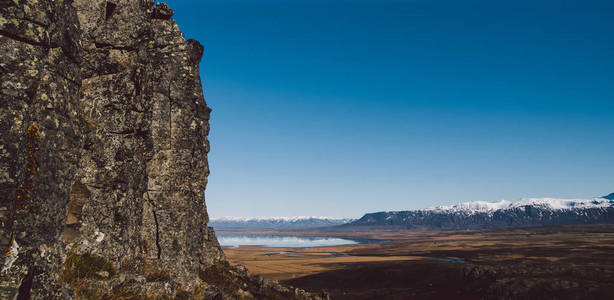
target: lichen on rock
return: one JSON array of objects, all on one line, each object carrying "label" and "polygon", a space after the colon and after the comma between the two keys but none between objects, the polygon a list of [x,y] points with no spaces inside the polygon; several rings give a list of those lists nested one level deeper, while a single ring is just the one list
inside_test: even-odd
[{"label": "lichen on rock", "polygon": [[17,1],[3,1],[0,5],[0,74],[0,171],[0,247],[4,253],[14,251],[19,244],[18,255],[0,256],[0,264],[8,268],[0,275],[0,299],[13,299],[18,293],[21,297],[44,298],[70,298],[70,292],[57,282],[63,254],[59,238],[62,231],[70,185],[75,173],[79,160],[81,144],[79,120],[74,115],[78,109],[80,81],[80,31],[75,11],[68,1],[47,1],[21,0]]}]

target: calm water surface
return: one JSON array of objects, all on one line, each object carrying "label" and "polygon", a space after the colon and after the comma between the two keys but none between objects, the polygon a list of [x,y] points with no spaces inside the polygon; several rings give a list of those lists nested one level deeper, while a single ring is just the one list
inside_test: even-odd
[{"label": "calm water surface", "polygon": [[353,244],[357,244],[361,241],[343,238],[329,237],[316,237],[294,236],[274,236],[252,235],[219,234],[218,237],[219,243],[223,246],[230,246],[237,247],[241,245],[256,245],[270,247],[310,247],[329,246]]}]

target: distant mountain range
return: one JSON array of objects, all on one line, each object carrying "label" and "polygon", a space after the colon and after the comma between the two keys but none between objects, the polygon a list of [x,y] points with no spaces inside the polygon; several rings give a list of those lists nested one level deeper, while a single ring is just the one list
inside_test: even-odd
[{"label": "distant mountain range", "polygon": [[216,218],[212,218],[208,224],[216,230],[280,230],[303,229],[335,226],[349,223],[356,219],[323,217],[309,217],[301,216],[299,217],[283,217],[261,218],[230,217]]},{"label": "distant mountain range", "polygon": [[490,229],[520,227],[584,224],[614,224],[614,193],[604,197],[589,199],[565,199],[543,198],[531,198],[512,203],[508,201],[491,202],[477,201],[410,211],[397,211],[370,213],[355,221],[339,227],[350,229],[356,227],[362,228],[371,227],[396,227],[401,229],[422,230],[457,229]]}]

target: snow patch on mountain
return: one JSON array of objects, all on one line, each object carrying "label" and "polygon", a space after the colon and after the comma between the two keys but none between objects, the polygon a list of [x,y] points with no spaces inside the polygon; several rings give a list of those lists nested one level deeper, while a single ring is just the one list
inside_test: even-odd
[{"label": "snow patch on mountain", "polygon": [[546,198],[524,198],[517,202],[512,202],[505,200],[494,202],[479,201],[458,203],[459,204],[444,206],[439,206],[423,209],[423,211],[429,211],[441,213],[452,213],[457,212],[470,214],[479,213],[487,213],[499,210],[505,210],[519,208],[523,208],[527,206],[532,206],[552,210],[568,210],[577,209],[600,208],[614,207],[614,200],[602,198],[584,199],[568,199]]},{"label": "snow patch on mountain", "polygon": [[477,201],[469,202],[464,202],[453,205],[445,206],[438,206],[430,208],[422,209],[426,211],[443,212],[487,212],[502,209],[508,208],[512,204],[510,201],[502,200],[498,202]]}]

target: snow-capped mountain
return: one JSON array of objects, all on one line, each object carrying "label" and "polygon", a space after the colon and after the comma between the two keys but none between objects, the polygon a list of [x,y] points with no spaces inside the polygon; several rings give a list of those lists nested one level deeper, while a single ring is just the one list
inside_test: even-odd
[{"label": "snow-capped mountain", "polygon": [[212,218],[208,224],[217,230],[242,230],[285,229],[298,229],[311,228],[326,227],[346,224],[355,220],[356,219],[324,217],[315,217],[300,216],[296,217],[269,217],[261,218],[239,217],[232,217]]},{"label": "snow-capped mountain", "polygon": [[493,212],[499,210],[506,210],[528,206],[532,206],[552,210],[559,210],[582,209],[595,208],[614,207],[614,200],[604,198],[584,199],[568,199],[546,198],[525,198],[517,202],[512,202],[504,200],[497,202],[476,201],[472,202],[466,202],[448,206],[439,206],[423,209],[427,211],[442,212],[462,212],[470,214]]},{"label": "snow-capped mountain", "polygon": [[441,206],[411,211],[403,211],[370,213],[351,223],[347,226],[393,226],[411,229],[476,229],[560,225],[585,224],[614,224],[614,200],[611,194],[600,198],[584,199],[527,198],[516,202],[505,201],[493,202],[478,201],[461,203],[447,206]]}]

